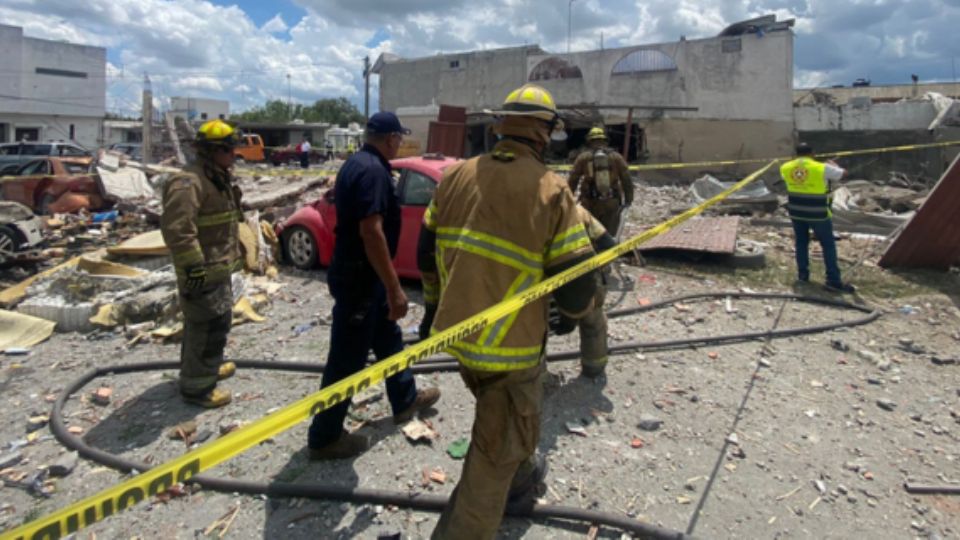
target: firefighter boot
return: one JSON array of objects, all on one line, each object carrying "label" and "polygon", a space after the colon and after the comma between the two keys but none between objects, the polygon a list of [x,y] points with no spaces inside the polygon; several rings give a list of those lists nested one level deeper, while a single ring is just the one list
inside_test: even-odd
[{"label": "firefighter boot", "polygon": [[217,408],[222,407],[230,403],[232,399],[230,391],[214,388],[204,393],[195,395],[180,393],[183,401],[206,408]]},{"label": "firefighter boot", "polygon": [[231,377],[235,374],[236,370],[236,366],[234,362],[227,361],[221,364],[218,369],[218,380],[222,381]]}]

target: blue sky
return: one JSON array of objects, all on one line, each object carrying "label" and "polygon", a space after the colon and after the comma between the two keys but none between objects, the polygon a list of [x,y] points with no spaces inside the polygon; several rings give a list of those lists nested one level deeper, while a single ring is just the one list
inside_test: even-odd
[{"label": "blue sky", "polygon": [[[173,96],[213,97],[230,100],[233,111],[246,109],[270,99],[287,99],[289,73],[291,99],[302,102],[343,95],[359,106],[363,103],[362,58],[368,55],[373,61],[384,51],[407,57],[538,43],[548,51],[566,50],[568,7],[573,15],[572,50],[597,49],[601,32],[607,48],[712,36],[732,22],[771,13],[780,19],[795,18],[794,85],[801,87],[847,84],[862,76],[878,84],[909,83],[913,73],[923,81],[951,81],[960,67],[960,40],[955,29],[960,18],[960,0],[573,0],[449,0],[280,0],[276,2],[203,0],[6,0],[0,4],[0,23],[24,26],[26,35],[102,46],[108,49],[108,110],[134,113],[144,72],[149,73],[159,102]],[[378,80],[371,78],[372,103],[376,103]]]}]

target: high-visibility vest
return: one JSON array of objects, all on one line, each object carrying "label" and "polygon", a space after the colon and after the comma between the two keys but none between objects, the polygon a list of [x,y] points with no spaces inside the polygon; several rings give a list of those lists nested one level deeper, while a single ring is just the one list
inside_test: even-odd
[{"label": "high-visibility vest", "polygon": [[780,170],[781,176],[785,183],[788,191],[788,211],[791,219],[802,221],[823,221],[831,218],[832,214],[830,209],[831,201],[828,182],[825,177],[825,165],[813,159],[805,157],[800,157],[784,164]]}]

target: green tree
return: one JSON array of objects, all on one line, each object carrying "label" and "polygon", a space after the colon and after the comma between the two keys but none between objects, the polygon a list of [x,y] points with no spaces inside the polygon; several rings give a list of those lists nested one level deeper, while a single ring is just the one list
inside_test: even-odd
[{"label": "green tree", "polygon": [[287,102],[280,100],[269,100],[263,105],[232,116],[235,120],[253,122],[265,122],[284,123],[298,118],[308,123],[327,123],[344,126],[351,122],[364,123],[365,117],[346,97],[320,99],[311,105],[295,103],[288,107]]}]

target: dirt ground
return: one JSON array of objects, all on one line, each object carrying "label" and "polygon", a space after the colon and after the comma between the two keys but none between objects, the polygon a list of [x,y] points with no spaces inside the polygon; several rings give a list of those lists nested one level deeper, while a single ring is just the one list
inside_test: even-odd
[{"label": "dirt ground", "polygon": [[[909,495],[904,481],[960,485],[960,280],[956,273],[886,273],[868,263],[877,246],[848,237],[839,244],[848,278],[861,286],[860,296],[846,298],[882,311],[881,319],[868,325],[791,338],[662,351],[638,351],[612,357],[605,379],[582,379],[576,361],[550,363],[540,445],[550,467],[543,503],[594,509],[635,518],[707,538],[960,538],[960,498]],[[305,459],[306,424],[302,424],[212,469],[208,474],[261,482],[323,483],[417,493],[449,494],[463,464],[446,453],[449,444],[470,434],[474,401],[456,374],[418,375],[418,385],[440,387],[444,395],[429,419],[440,436],[431,443],[412,444],[393,426],[382,386],[364,395],[347,423],[376,442],[371,450],[355,460],[316,464]],[[159,463],[185,452],[185,443],[167,437],[172,426],[195,419],[200,433],[216,437],[223,425],[254,420],[317,389],[318,375],[244,370],[222,385],[234,392],[234,404],[211,412],[182,404],[176,397],[175,370],[105,377],[76,395],[64,410],[70,426],[80,427],[87,443],[132,459]],[[217,519],[239,508],[224,538],[368,538],[398,533],[405,538],[427,538],[438,515],[390,507],[200,491],[166,501],[147,501],[80,532],[77,538],[214,538],[220,530],[206,531]],[[29,475],[63,457],[65,451],[45,427],[28,443],[28,418],[49,412],[51,397],[92,367],[178,358],[178,344],[142,344],[128,350],[122,333],[92,341],[79,334],[58,334],[23,357],[0,357],[0,458],[19,451],[23,459],[9,469]],[[622,264],[611,280],[608,307],[631,307],[688,294],[726,291],[793,292],[792,246],[784,230],[742,227],[741,234],[766,244],[768,267],[757,270],[734,269],[713,261],[688,262],[651,257],[644,268]],[[862,313],[792,301],[717,299],[679,304],[610,322],[611,344],[762,331],[780,329],[832,323],[862,317]],[[268,321],[235,327],[226,350],[230,358],[324,362],[329,340],[330,302],[322,271],[303,273],[285,269],[280,278],[285,286],[266,313]],[[125,479],[124,475],[82,458],[72,473],[51,483],[49,499],[12,484],[0,488],[0,531],[48,513]],[[505,518],[501,530],[503,538],[582,538],[589,534],[589,524]],[[416,304],[402,322],[412,334],[422,313],[419,289],[411,283],[407,293]],[[114,389],[107,406],[94,405],[89,396],[99,385]],[[549,341],[551,352],[576,348],[576,333]],[[637,425],[652,416],[663,425],[646,432]],[[622,538],[622,531],[602,527],[597,538]],[[444,483],[423,480],[434,469],[446,474]],[[817,296],[824,294],[815,283],[797,292]],[[634,232],[656,215],[629,225]],[[813,276],[822,281],[822,266],[814,266]]]}]

